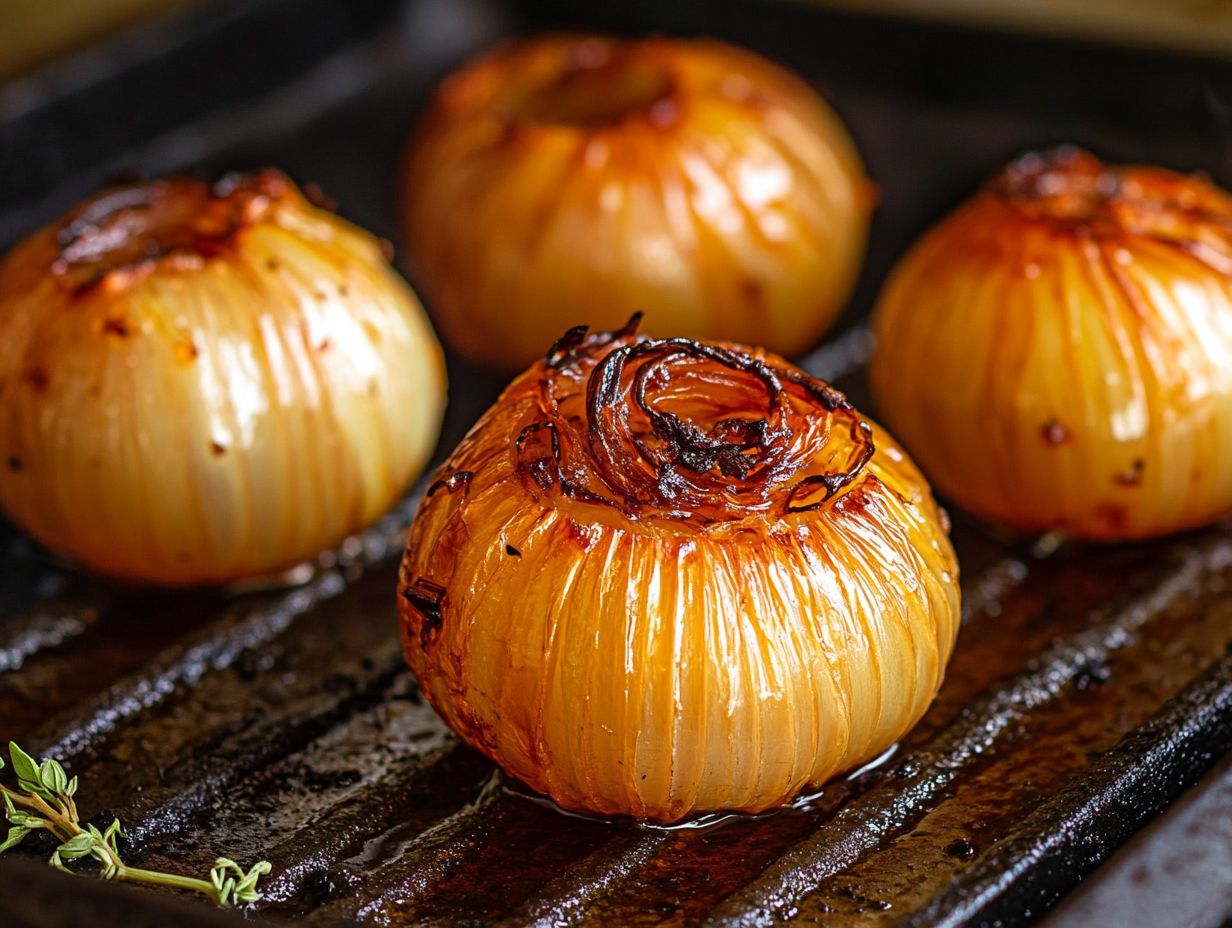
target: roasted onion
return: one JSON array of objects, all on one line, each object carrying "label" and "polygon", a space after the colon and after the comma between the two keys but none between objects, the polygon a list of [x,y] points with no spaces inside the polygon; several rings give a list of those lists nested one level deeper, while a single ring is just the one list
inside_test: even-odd
[{"label": "roasted onion", "polygon": [[428,699],[458,735],[518,778],[569,809],[669,822],[703,811],[767,809],[882,752],[917,721],[937,691],[958,628],[957,568],[941,515],[919,473],[883,431],[861,418],[841,394],[762,350],[640,336],[631,327],[605,336],[574,329],[511,386],[470,432],[436,477],[411,530],[400,576],[402,633],[406,655]]},{"label": "roasted onion", "polygon": [[585,305],[596,326],[619,327],[632,307],[652,308],[655,332],[760,343],[789,356],[810,348],[830,325],[850,291],[862,258],[872,194],[855,148],[839,119],[810,87],[784,70],[746,51],[712,41],[654,39],[631,41],[579,36],[556,36],[501,45],[443,83],[412,144],[403,187],[406,232],[418,279],[445,338],[466,356],[509,370],[520,370],[572,322],[576,306]]},{"label": "roasted onion", "polygon": [[1109,167],[1085,152],[1069,148],[1019,158],[977,196],[928,233],[899,264],[880,298],[873,323],[879,347],[870,372],[874,392],[885,419],[941,491],[974,514],[1022,530],[1108,540],[1153,536],[1208,523],[1232,510],[1232,198],[1206,180],[1148,167]]},{"label": "roasted onion", "polygon": [[116,187],[94,197],[16,247],[0,263],[0,506],[40,542],[100,572],[168,584],[218,582],[287,568],[367,524],[393,503],[434,446],[445,395],[440,350],[413,292],[389,269],[377,240],[309,203],[281,173],[268,171],[210,186],[187,177]]}]

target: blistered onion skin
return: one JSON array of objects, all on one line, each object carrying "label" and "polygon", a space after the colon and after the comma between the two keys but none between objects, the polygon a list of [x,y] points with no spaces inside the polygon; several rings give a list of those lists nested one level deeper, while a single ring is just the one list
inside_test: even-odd
[{"label": "blistered onion skin", "polygon": [[8,516],[45,545],[97,571],[130,579],[176,585],[222,582],[289,568],[366,525],[394,502],[433,449],[445,396],[441,352],[414,294],[388,266],[376,239],[310,204],[280,172],[267,171],[210,186],[188,177],[117,187],[99,194],[13,249],[0,264],[0,504]]},{"label": "blistered onion skin", "polygon": [[403,185],[405,228],[417,279],[445,339],[469,358],[509,371],[521,370],[571,323],[575,306],[584,306],[596,327],[619,328],[632,307],[654,308],[650,332],[762,344],[793,357],[813,346],[839,313],[859,271],[874,194],[846,128],[807,84],[761,57],[719,42],[657,38],[635,41],[560,35],[500,45],[443,82],[412,142]]},{"label": "blistered onion skin", "polygon": [[942,493],[981,517],[1028,532],[1055,532],[1074,537],[1102,540],[1145,538],[1198,526],[1232,512],[1232,198],[1206,180],[1148,167],[1109,167],[1083,151],[1062,149],[1024,156],[920,240],[894,271],[873,317],[878,349],[870,371],[875,398],[887,422]]},{"label": "blistered onion skin", "polygon": [[575,331],[511,385],[438,473],[411,530],[401,572],[400,616],[406,655],[428,699],[458,735],[519,779],[571,810],[665,822],[712,810],[764,811],[882,752],[918,720],[938,689],[958,626],[957,567],[943,519],[919,473],[883,431],[861,419],[840,394],[761,350],[646,338],[629,329],[606,336]]}]

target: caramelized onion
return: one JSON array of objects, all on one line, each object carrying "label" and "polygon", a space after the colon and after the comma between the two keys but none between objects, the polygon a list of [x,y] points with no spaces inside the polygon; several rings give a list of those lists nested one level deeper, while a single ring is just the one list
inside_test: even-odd
[{"label": "caramelized onion", "polygon": [[1153,536],[1208,523],[1232,510],[1232,198],[1205,179],[1148,167],[1109,167],[1085,152],[1067,148],[1024,156],[925,236],[900,263],[881,296],[873,323],[879,347],[870,372],[875,395],[885,418],[942,492],[983,518],[1025,530],[1107,540]]},{"label": "caramelized onion", "polygon": [[917,721],[938,688],[957,630],[957,568],[940,513],[920,475],[884,432],[861,417],[840,393],[762,350],[640,336],[632,325],[609,335],[574,329],[507,389],[451,456],[432,485],[412,528],[401,570],[400,610],[405,651],[427,697],[459,736],[565,808],[669,822],[703,811],[767,809],[882,752]]},{"label": "caramelized onion", "polygon": [[470,357],[508,370],[522,369],[572,320],[573,306],[586,305],[597,326],[619,327],[631,306],[652,308],[658,332],[761,343],[787,355],[803,352],[823,335],[846,299],[862,260],[871,195],[857,152],[839,120],[811,87],[756,55],[717,42],[656,39],[634,41],[578,36],[556,36],[501,45],[448,79],[438,91],[411,147],[403,188],[407,235],[412,259],[438,325],[451,345]]},{"label": "caramelized onion", "polygon": [[290,567],[369,523],[396,499],[433,448],[444,401],[444,374],[439,349],[414,294],[389,268],[375,239],[308,203],[284,175],[270,171],[209,185],[184,177],[112,188],[15,247],[0,265],[0,505],[12,519],[46,545],[100,572],[173,585],[224,581]]}]

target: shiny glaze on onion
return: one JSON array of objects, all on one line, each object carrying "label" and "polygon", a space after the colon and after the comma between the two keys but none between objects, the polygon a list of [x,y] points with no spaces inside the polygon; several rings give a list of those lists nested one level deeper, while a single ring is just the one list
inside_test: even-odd
[{"label": "shiny glaze on onion", "polygon": [[400,613],[406,655],[429,700],[459,736],[565,808],[669,823],[707,810],[765,810],[884,751],[919,719],[938,689],[958,624],[957,568],[943,519],[920,475],[885,432],[861,417],[840,393],[763,350],[638,335],[634,325],[607,335],[575,329],[511,385],[454,452],[432,483],[411,532],[401,571]]},{"label": "shiny glaze on onion", "polygon": [[390,270],[377,240],[308,202],[285,176],[273,170],[208,184],[187,177],[124,185],[100,193],[17,246],[0,264],[0,502],[8,516],[45,545],[100,572],[169,585],[223,582],[288,568],[366,525],[394,502],[433,449],[445,397],[441,354],[414,293]]},{"label": "shiny glaze on onion", "polygon": [[597,327],[618,328],[632,307],[653,307],[652,332],[761,343],[790,356],[812,347],[844,304],[861,263],[873,193],[846,129],[822,99],[805,82],[752,53],[719,42],[657,38],[629,41],[594,36],[558,35],[503,44],[453,75],[442,84],[411,144],[402,191],[409,252],[430,308],[445,338],[464,355],[506,370],[520,370],[573,321],[574,307],[584,306]]},{"label": "shiny glaze on onion", "polygon": [[1018,159],[980,193],[932,230],[901,261],[880,298],[873,322],[879,346],[870,371],[880,412],[940,490],[974,514],[1021,530],[1109,540],[1154,536],[1208,523],[1232,511],[1232,198],[1205,179],[1150,167],[1112,167],[1077,149],[1064,148]]}]

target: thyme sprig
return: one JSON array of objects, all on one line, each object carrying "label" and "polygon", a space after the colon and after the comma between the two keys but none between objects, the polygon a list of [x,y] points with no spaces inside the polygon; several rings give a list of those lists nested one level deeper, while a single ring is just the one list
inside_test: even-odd
[{"label": "thyme sprig", "polygon": [[[10,762],[17,779],[16,790],[0,782],[0,795],[10,827],[6,839],[0,843],[0,853],[18,845],[33,831],[45,830],[59,842],[49,861],[50,865],[66,873],[73,873],[65,864],[88,856],[97,861],[102,879],[124,880],[193,891],[203,894],[222,907],[249,905],[262,898],[256,887],[260,878],[271,871],[271,863],[262,860],[247,871],[228,858],[217,858],[207,880],[132,867],[123,862],[118,845],[123,833],[120,821],[114,820],[103,832],[92,824],[80,822],[74,797],[78,788],[78,777],[69,778],[61,764],[50,758],[38,763],[11,741],[8,746]],[[4,760],[0,757],[0,771],[5,768]]]}]

